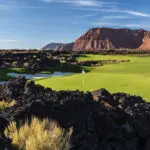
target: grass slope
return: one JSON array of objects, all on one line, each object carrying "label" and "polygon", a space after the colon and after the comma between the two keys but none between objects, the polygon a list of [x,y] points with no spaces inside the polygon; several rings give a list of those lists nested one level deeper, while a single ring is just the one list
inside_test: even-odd
[{"label": "grass slope", "polygon": [[83,55],[82,57],[78,58],[78,61],[95,60],[130,60],[130,62],[128,62],[117,64],[108,64],[101,67],[86,67],[86,68],[91,71],[87,73],[83,76],[81,73],[64,77],[52,77],[45,79],[37,80],[36,83],[42,85],[46,87],[49,87],[55,90],[74,90],[78,89],[84,91],[90,91],[102,88],[106,88],[107,89],[111,92],[125,92],[134,95],[139,95],[141,96],[148,101],[150,101],[150,95],[149,91],[150,87],[150,57],[139,57],[125,56],[95,55]]}]

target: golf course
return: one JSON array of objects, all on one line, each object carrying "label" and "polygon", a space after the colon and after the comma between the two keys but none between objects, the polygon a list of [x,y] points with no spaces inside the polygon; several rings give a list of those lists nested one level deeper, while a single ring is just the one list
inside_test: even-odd
[{"label": "golf course", "polygon": [[124,56],[100,55],[96,55],[88,54],[86,55],[82,55],[76,59],[80,62],[83,61],[88,61],[92,60],[96,61],[101,60],[130,60],[129,62],[125,62],[109,64],[106,64],[102,66],[94,67],[85,67],[85,69],[89,71],[84,74],[80,73],[62,77],[51,77],[43,79],[35,80],[36,84],[39,84],[53,89],[54,90],[80,90],[85,92],[88,91],[99,90],[97,89],[105,88],[111,92],[113,93],[120,92],[124,92],[133,95],[142,96],[145,100],[150,102],[150,95],[149,91],[150,87],[150,56]]}]

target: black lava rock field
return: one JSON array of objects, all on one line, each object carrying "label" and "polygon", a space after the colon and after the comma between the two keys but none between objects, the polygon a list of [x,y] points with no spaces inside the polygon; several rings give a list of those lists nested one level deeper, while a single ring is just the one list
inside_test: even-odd
[{"label": "black lava rock field", "polygon": [[140,97],[127,95],[129,94],[122,93],[110,94],[107,90],[103,89],[91,92],[86,93],[78,91],[54,91],[51,89],[43,87],[39,85],[35,85],[33,81],[29,82],[23,77],[17,77],[19,78],[12,79],[6,84],[0,86],[0,101],[4,100],[7,101],[16,100],[16,104],[9,108],[4,109],[0,111],[0,150],[12,150],[11,143],[11,139],[6,138],[3,132],[5,128],[12,121],[16,121],[17,123],[24,122],[28,118],[29,120],[34,116],[41,118],[48,118],[57,121],[59,125],[67,130],[71,129],[72,127],[73,131],[71,138],[71,150],[150,150],[150,104],[145,101]]}]

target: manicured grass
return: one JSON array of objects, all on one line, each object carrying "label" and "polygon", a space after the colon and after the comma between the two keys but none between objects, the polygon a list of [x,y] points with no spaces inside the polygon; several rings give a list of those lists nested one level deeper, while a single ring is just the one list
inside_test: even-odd
[{"label": "manicured grass", "polygon": [[150,91],[149,93],[150,85],[150,57],[141,57],[125,56],[95,55],[85,55],[79,58],[78,57],[78,61],[94,60],[130,60],[130,62],[126,62],[118,64],[108,64],[101,67],[85,67],[91,72],[86,73],[84,76],[80,73],[68,76],[62,77],[52,77],[45,79],[37,80],[36,83],[42,85],[46,87],[49,87],[55,90],[74,90],[78,89],[84,91],[89,91],[96,90],[101,88],[105,88],[109,90],[111,92],[122,92],[129,93],[129,94],[142,96],[145,99],[150,102]]}]

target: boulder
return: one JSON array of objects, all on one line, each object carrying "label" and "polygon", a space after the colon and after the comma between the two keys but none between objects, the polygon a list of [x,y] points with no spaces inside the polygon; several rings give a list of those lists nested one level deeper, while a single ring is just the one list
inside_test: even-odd
[{"label": "boulder", "polygon": [[93,91],[92,94],[94,100],[101,103],[107,103],[111,105],[112,106],[117,106],[118,104],[118,102],[114,100],[113,96],[106,90],[104,89],[100,89],[102,90]]},{"label": "boulder", "polygon": [[0,150],[12,150],[11,144],[11,140],[5,137],[3,131],[4,133],[4,130],[7,126],[8,125],[8,121],[0,116]]},{"label": "boulder", "polygon": [[16,98],[20,97],[23,93],[25,85],[27,81],[25,78],[26,77],[20,77],[16,78],[13,78],[8,81],[8,84],[2,85],[1,84],[0,91],[1,91],[0,96],[0,100],[7,100],[12,99],[16,100]]}]

